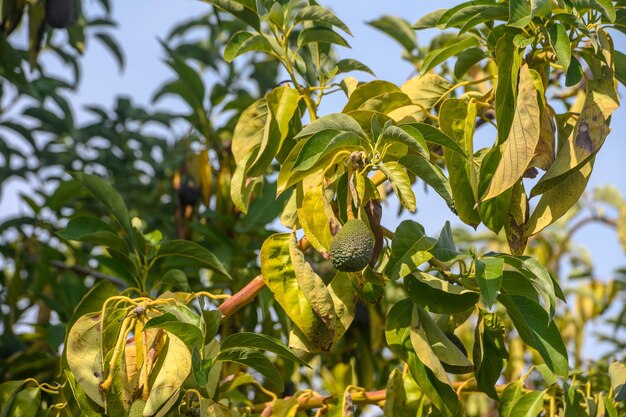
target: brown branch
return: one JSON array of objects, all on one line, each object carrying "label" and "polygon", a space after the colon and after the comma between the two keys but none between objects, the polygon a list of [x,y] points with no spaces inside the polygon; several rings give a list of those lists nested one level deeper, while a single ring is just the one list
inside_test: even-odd
[{"label": "brown branch", "polygon": [[[386,399],[386,390],[382,390],[365,392],[356,392],[353,394],[351,399],[353,404],[358,405],[378,404]],[[334,399],[336,395],[329,395],[327,396],[302,396],[297,398],[299,404],[298,407],[298,411],[304,411],[322,407],[330,401]],[[270,416],[273,403],[269,402],[257,404],[252,408],[256,412],[261,412],[265,413],[270,409]],[[284,399],[290,398],[289,396]]]},{"label": "brown branch", "polygon": [[109,275],[84,267],[80,265],[69,265],[57,260],[53,260],[48,263],[52,266],[58,269],[64,270],[68,270],[79,274],[85,276],[91,276],[97,279],[106,280],[118,286],[127,286],[128,284],[124,281],[116,277]]},{"label": "brown branch", "polygon": [[[363,392],[354,392],[351,397],[352,403],[356,405],[363,405],[378,404],[382,406],[382,402],[386,401],[386,389]],[[318,395],[314,396],[301,396],[297,398],[299,404],[298,411],[304,411],[322,407],[337,397],[335,395],[321,396]],[[456,391],[459,396],[465,393],[469,393],[480,392],[475,382],[469,383],[467,381],[455,381],[451,383],[452,388]],[[270,415],[273,407],[273,401],[253,405],[253,411],[259,413],[265,413],[261,415]],[[496,392],[502,392],[506,387],[506,385],[495,385]],[[522,388],[523,393],[528,391],[524,388]],[[286,400],[291,397],[285,397]]]},{"label": "brown branch", "polygon": [[219,306],[218,309],[222,314],[223,318],[229,317],[246,305],[250,303],[259,292],[266,286],[262,275],[258,275],[249,282],[248,284]]}]

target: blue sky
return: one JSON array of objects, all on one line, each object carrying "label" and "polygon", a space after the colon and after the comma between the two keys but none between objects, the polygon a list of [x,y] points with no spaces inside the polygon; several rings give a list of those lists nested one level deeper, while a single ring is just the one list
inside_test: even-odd
[{"label": "blue sky", "polygon": [[[162,62],[163,54],[158,39],[165,37],[172,25],[183,20],[208,12],[210,5],[196,0],[143,0],[125,1],[117,0],[113,2],[115,20],[120,24],[115,34],[123,46],[127,64],[124,72],[120,73],[112,56],[97,43],[89,43],[82,63],[83,79],[74,101],[76,111],[86,104],[95,103],[105,106],[113,105],[115,97],[121,94],[131,96],[135,102],[150,106],[150,99],[156,88],[173,74]],[[413,68],[401,60],[401,47],[394,41],[364,23],[385,14],[401,16],[412,22],[430,11],[458,4],[457,0],[421,1],[395,0],[347,0],[323,1],[319,2],[331,7],[339,17],[347,23],[355,37],[349,40],[352,49],[341,48],[340,56],[359,59],[372,68],[379,78],[400,84],[408,78]],[[613,183],[626,197],[626,175],[623,168],[626,155],[626,105],[613,114],[612,131],[599,155],[589,186]],[[576,235],[576,239],[588,246],[597,265],[599,277],[608,278],[614,268],[626,265],[626,259],[614,233],[602,226],[590,226]],[[386,210],[385,223],[391,228],[408,216],[423,224],[430,235],[436,234],[447,219],[458,225],[458,220],[434,193],[424,194],[421,185],[417,187],[419,212],[415,215],[404,214],[400,219],[395,216],[398,204],[390,202]],[[24,205],[19,205],[16,193],[24,184],[14,182],[5,185],[0,198],[0,220],[26,209]],[[339,110],[344,104],[342,95],[338,94],[327,101],[322,108],[323,114]],[[615,36],[616,49],[626,50],[625,36]],[[433,32],[418,32],[418,40],[425,43]],[[60,73],[70,71],[50,61],[51,68]],[[361,80],[369,80],[369,76],[356,74]],[[176,101],[163,101],[168,105],[176,105]]]}]

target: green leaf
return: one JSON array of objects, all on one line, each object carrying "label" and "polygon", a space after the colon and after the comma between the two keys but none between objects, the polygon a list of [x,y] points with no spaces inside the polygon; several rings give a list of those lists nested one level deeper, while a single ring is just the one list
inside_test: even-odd
[{"label": "green leaf", "polygon": [[337,70],[337,74],[345,73],[353,71],[360,71],[365,72],[375,77],[375,73],[367,66],[361,62],[357,60],[353,59],[342,59],[336,63],[335,67]]},{"label": "green leaf", "polygon": [[98,33],[93,36],[101,42],[111,53],[116,60],[120,68],[123,69],[125,65],[124,55],[120,47],[113,37],[106,33]]},{"label": "green leaf", "polygon": [[[417,314],[412,323],[412,328],[411,341],[416,352],[422,361],[426,364],[418,347],[416,343],[420,338],[422,347],[432,351],[436,355],[437,360],[451,368],[463,369],[460,373],[468,373],[473,371],[474,367],[466,355],[460,349],[439,327],[428,312],[418,306],[415,310]],[[446,376],[443,382],[449,380]],[[470,369],[472,369],[468,372],[462,372]]]},{"label": "green leaf", "polygon": [[473,47],[465,50],[459,54],[454,68],[454,74],[455,78],[459,79],[463,77],[472,67],[487,57],[485,53],[481,48],[477,47]]},{"label": "green leaf", "polygon": [[186,274],[182,270],[176,269],[170,269],[161,277],[160,281],[161,285],[171,286],[170,287],[175,290],[190,291],[190,288]]},{"label": "green leaf", "polygon": [[616,9],[611,0],[574,0],[574,5],[576,9],[580,11],[588,9],[593,9],[598,11],[611,22],[614,22],[616,18]]},{"label": "green leaf", "polygon": [[510,413],[505,415],[507,417],[535,417],[542,411],[545,391],[531,391],[533,392],[528,392],[522,395],[513,405]]},{"label": "green leaf", "polygon": [[[622,85],[626,86],[626,55],[619,51],[614,51],[614,56],[613,56],[615,68],[615,76]],[[578,71],[582,72],[582,68]],[[580,64],[577,65],[580,67]],[[569,76],[569,70],[568,73]],[[581,76],[582,78],[582,73]]]},{"label": "green leaf", "polygon": [[279,340],[269,336],[258,333],[243,332],[230,335],[223,340],[221,344],[221,349],[224,350],[232,348],[249,348],[272,352],[281,357],[305,366],[309,366],[306,362],[299,358]]},{"label": "green leaf", "polygon": [[513,295],[507,296],[501,293],[498,297],[498,301],[504,305],[514,325],[523,341],[530,346],[538,351],[550,369],[556,374],[563,377],[568,377],[568,354],[558,329],[555,323],[549,319],[548,313],[543,310],[541,306],[531,299],[517,295]]},{"label": "green leaf", "polygon": [[568,70],[571,62],[571,49],[569,36],[564,25],[557,23],[549,26],[548,31],[550,44],[555,52],[559,62],[564,70]]},{"label": "green leaf", "polygon": [[553,317],[556,306],[555,284],[546,268],[538,261],[531,257],[516,257],[504,254],[499,255],[499,257],[509,266],[513,267],[518,271],[531,283],[537,294],[541,296],[544,306],[545,311],[550,315],[550,320]]},{"label": "green leaf", "polygon": [[459,34],[463,34],[475,28],[479,25],[486,22],[491,22],[499,20],[502,21],[507,21],[509,16],[509,10],[506,4],[495,5],[491,4],[483,8],[478,12],[470,16],[460,29]]},{"label": "green leaf", "polygon": [[110,247],[122,253],[129,253],[130,249],[128,245],[124,240],[117,236],[112,228],[98,218],[85,216],[76,218],[70,220],[65,229],[56,234],[64,239],[86,242]]},{"label": "green leaf", "polygon": [[249,25],[258,31],[260,31],[260,19],[257,11],[256,0],[203,0],[204,2],[211,3],[236,17]]},{"label": "green leaf", "polygon": [[14,397],[8,413],[9,416],[32,417],[36,416],[40,406],[41,398],[41,390],[37,387],[27,387],[16,393]]},{"label": "green leaf", "polygon": [[155,259],[168,256],[183,257],[193,261],[195,265],[209,269],[231,280],[231,278],[228,272],[216,256],[211,252],[197,243],[185,240],[171,240],[173,241],[164,242],[159,249],[155,257]]},{"label": "green leaf", "polygon": [[394,161],[388,161],[390,162],[380,163],[378,167],[383,172],[390,182],[394,191],[402,205],[410,211],[415,213],[416,209],[416,197],[411,187],[411,183],[406,170],[402,165]]},{"label": "green leaf", "polygon": [[144,329],[159,328],[178,337],[187,347],[191,353],[195,348],[200,349],[203,345],[204,339],[200,328],[190,323],[181,320],[172,313],[166,313],[148,320],[144,326]]},{"label": "green leaf", "polygon": [[415,270],[421,265],[429,260],[433,256],[428,251],[433,247],[435,243],[434,239],[427,237],[422,226],[415,222],[410,220],[405,220],[397,227],[392,240],[390,258],[385,269],[385,275],[390,279],[395,280],[403,277],[409,274]]},{"label": "green leaf", "polygon": [[420,69],[420,73],[424,75],[449,58],[456,55],[469,48],[477,46],[479,43],[477,39],[473,37],[468,37],[461,40],[456,40],[451,44],[442,48],[431,51],[425,56]]},{"label": "green leaf", "polygon": [[293,169],[295,171],[306,171],[315,168],[317,163],[321,161],[325,158],[333,156],[337,152],[343,150],[352,150],[360,145],[361,140],[359,136],[353,132],[341,132],[330,130],[326,130],[317,133],[308,139],[298,154]]},{"label": "green leaf", "polygon": [[465,100],[455,99],[447,99],[442,105],[440,111],[440,126],[443,132],[455,141],[460,148],[466,151],[462,154],[444,147],[444,155],[449,174],[449,178],[456,209],[461,220],[466,223],[475,227],[481,222],[476,206],[476,200],[470,179],[475,175],[473,163],[469,161],[467,156],[462,155],[473,155],[473,143],[469,142],[471,132],[466,133],[466,126],[469,122],[474,127],[475,120],[468,113],[468,104]]},{"label": "green leaf", "polygon": [[[573,57],[574,58],[570,61],[570,65],[567,70],[565,84],[568,88],[577,84],[581,81],[583,74],[583,70],[581,65],[577,58]],[[618,53],[616,50],[615,54],[616,64],[616,71],[618,67],[617,64],[617,57]],[[624,60],[624,64],[626,64],[626,60]],[[616,72],[616,77],[618,74]]]},{"label": "green leaf", "polygon": [[226,361],[238,363],[252,368],[261,374],[265,379],[264,383],[268,385],[269,388],[278,392],[282,392],[284,388],[282,379],[278,371],[268,358],[267,358],[261,353],[254,349],[242,348],[228,348],[230,349],[221,350],[216,358],[217,361]]},{"label": "green leaf", "polygon": [[476,278],[482,295],[488,307],[491,308],[496,299],[500,289],[502,278],[504,263],[504,259],[500,258],[495,258],[485,257],[480,260],[476,261]]},{"label": "green leaf", "polygon": [[626,365],[620,362],[612,362],[609,367],[609,374],[611,382],[611,386],[613,389],[613,401],[622,401],[626,400]]},{"label": "green leaf", "polygon": [[346,40],[338,34],[330,29],[321,27],[311,27],[303,30],[298,36],[297,43],[299,47],[311,43],[322,43],[335,44],[346,47],[350,47]]},{"label": "green leaf", "polygon": [[423,138],[427,141],[441,146],[451,151],[456,153],[460,156],[467,158],[467,156],[463,148],[449,136],[441,130],[429,125],[422,123],[414,123],[410,125],[416,128],[422,135]]},{"label": "green leaf", "polygon": [[255,35],[248,32],[241,31],[234,34],[230,39],[224,50],[224,59],[228,62],[232,62],[235,58],[248,52],[271,52],[272,48],[268,40],[262,35]]},{"label": "green leaf", "polygon": [[368,137],[361,127],[353,118],[346,114],[342,113],[334,113],[317,119],[302,129],[294,138],[298,140],[309,137],[319,132],[327,130],[332,130],[343,133],[346,132],[351,132],[364,139]]},{"label": "green leaf", "polygon": [[128,210],[120,194],[110,185],[102,179],[93,175],[75,172],[71,174],[75,179],[88,188],[91,193],[106,206],[113,216],[117,219],[129,238],[133,240],[133,231]]},{"label": "green leaf", "polygon": [[479,297],[478,293],[450,283],[441,279],[420,271],[418,271],[404,278],[405,287],[409,296],[413,302],[422,307],[426,308],[430,311],[439,314],[455,314],[466,310],[474,306],[478,301]]},{"label": "green leaf", "polygon": [[540,116],[537,95],[528,66],[523,65],[520,72],[519,92],[516,105],[514,118],[512,123],[511,130],[505,143],[502,156],[490,183],[488,190],[482,198],[483,201],[496,197],[512,187],[523,175],[534,155],[540,135]]},{"label": "green leaf", "polygon": [[513,27],[522,28],[526,26],[530,23],[531,19],[531,9],[528,0],[510,0],[509,5],[509,19],[507,25]]},{"label": "green leaf", "polygon": [[386,388],[386,396],[383,411],[383,415],[402,417],[408,417],[416,414],[412,414],[407,408],[407,397],[404,388],[403,375],[399,369],[393,369],[387,381]]},{"label": "green leaf", "polygon": [[197,70],[187,64],[187,62],[178,56],[173,55],[171,59],[166,62],[178,75],[178,82],[182,85],[185,90],[186,94],[181,94],[189,103],[189,105],[197,111],[204,112],[202,105],[205,97],[205,88],[203,80]]},{"label": "green leaf", "polygon": [[531,8],[531,14],[534,18],[534,16],[545,17],[552,12],[552,4],[550,0],[530,0]]},{"label": "green leaf", "polygon": [[473,359],[475,367],[475,376],[479,390],[485,393],[493,399],[498,400],[497,392],[495,386],[507,361],[509,356],[506,348],[504,336],[504,328],[500,323],[496,314],[489,313],[479,310],[479,314],[478,321],[475,332],[475,342],[473,352]]},{"label": "green leaf", "polygon": [[7,381],[0,384],[0,417],[12,417],[8,413],[11,406],[16,395],[22,387],[24,385],[24,381]]},{"label": "green leaf", "polygon": [[418,155],[408,155],[400,158],[399,163],[435,190],[445,200],[449,207],[453,207],[454,203],[452,195],[452,191],[448,180],[440,167],[432,163],[427,159]]},{"label": "green leaf", "polygon": [[371,26],[378,29],[391,37],[398,42],[409,52],[413,51],[417,46],[417,40],[414,32],[411,28],[410,24],[404,19],[394,16],[385,15],[375,20],[370,21],[365,23]]},{"label": "green leaf", "polygon": [[440,17],[437,22],[437,26],[441,29],[446,28],[448,24],[453,18],[459,14],[463,15],[464,10],[470,8],[470,9],[476,6],[487,5],[493,4],[493,1],[489,0],[475,0],[473,1],[468,1],[464,2],[445,11]]},{"label": "green leaf", "polygon": [[414,316],[414,305],[410,300],[406,299],[393,305],[388,313],[385,328],[385,336],[390,349],[402,360],[408,364],[411,374],[419,386],[421,391],[431,400],[433,404],[444,416],[449,417],[455,416],[459,406],[456,394],[450,385],[439,380],[435,375],[419,358],[412,345],[411,336],[412,321]]},{"label": "green leaf", "polygon": [[388,125],[382,132],[376,145],[376,147],[381,149],[381,145],[396,143],[406,145],[409,149],[425,158],[429,158],[429,153],[427,145],[419,130],[410,125],[404,125],[400,126]]},{"label": "green leaf", "polygon": [[347,25],[338,18],[329,10],[318,5],[310,5],[302,8],[297,14],[294,21],[296,22],[310,21],[316,23],[323,23],[330,24],[337,27],[350,35],[352,34]]},{"label": "green leaf", "polygon": [[446,221],[438,237],[434,246],[429,250],[434,257],[439,260],[444,262],[448,262],[458,257],[459,255],[454,242],[451,226],[449,221]]},{"label": "green leaf", "polygon": [[438,9],[423,16],[415,23],[412,25],[412,29],[420,30],[437,27],[437,23],[445,12],[447,12],[447,9]]}]

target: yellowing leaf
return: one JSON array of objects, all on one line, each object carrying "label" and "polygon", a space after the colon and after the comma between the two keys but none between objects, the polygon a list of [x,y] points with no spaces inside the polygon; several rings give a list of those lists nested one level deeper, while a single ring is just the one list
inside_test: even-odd
[{"label": "yellowing leaf", "polygon": [[[306,290],[301,286],[307,280],[311,281],[308,285],[307,291],[312,291],[316,288],[320,289],[324,286],[319,276],[313,272],[302,256],[298,256],[297,264],[292,263],[292,253],[297,252],[295,235],[287,233],[280,233],[270,236],[264,243],[260,252],[261,269],[265,282],[274,295],[276,300],[301,332],[306,341],[319,348],[329,349],[332,344],[327,325],[318,317],[317,313],[325,314],[320,305],[320,297],[313,297],[312,302],[302,293]],[[318,311],[314,310],[312,303],[317,303]],[[326,291],[326,296],[320,296],[324,301],[329,295]],[[330,317],[328,325],[333,321]]]},{"label": "yellowing leaf", "polygon": [[150,416],[155,414],[163,404],[167,402],[171,397],[177,393],[191,370],[191,354],[186,345],[177,337],[171,333],[167,332],[167,347],[160,352],[165,352],[165,358],[159,358],[159,363],[151,372],[151,376],[156,372],[156,377],[150,387],[150,392],[144,410],[144,415]]},{"label": "yellowing leaf", "polygon": [[330,207],[326,202],[322,187],[320,186],[307,191],[300,206],[297,211],[300,223],[308,240],[317,251],[328,251],[333,237],[331,231],[331,223],[336,223],[336,219]]},{"label": "yellowing leaf", "polygon": [[556,129],[553,117],[554,115],[554,110],[550,107],[545,106],[541,111],[540,136],[532,161],[531,161],[529,166],[541,168],[543,170],[548,170],[555,158],[555,131]]},{"label": "yellowing leaf", "polygon": [[243,111],[236,125],[233,133],[232,150],[235,161],[239,162],[248,156],[251,151],[254,147],[259,146],[262,141],[264,129],[269,112],[266,100],[261,98],[253,103]]},{"label": "yellowing leaf", "polygon": [[399,88],[409,96],[414,105],[417,105],[422,111],[421,119],[424,118],[423,110],[428,111],[439,101],[447,95],[451,91],[452,85],[444,78],[439,75],[432,73],[428,73],[421,76],[412,78],[407,81]]},{"label": "yellowing leaf", "polygon": [[534,155],[540,135],[540,115],[536,92],[528,65],[523,65],[520,71],[519,92],[517,100],[514,118],[508,138],[504,145],[502,156],[486,193],[482,198],[483,201],[497,196],[510,188],[522,177]]},{"label": "yellowing leaf", "polygon": [[416,212],[416,198],[411,186],[410,180],[406,170],[403,166],[396,162],[390,161],[379,165],[380,170],[386,175],[390,182],[394,191],[398,197],[402,206],[403,206],[412,212]]},{"label": "yellowing leaf", "polygon": [[566,213],[579,199],[585,189],[592,171],[595,158],[593,158],[585,165],[577,171],[568,174],[557,184],[542,195],[539,202],[532,213],[526,225],[524,234],[526,237],[531,236],[539,232],[549,225],[553,223]]},{"label": "yellowing leaf", "polygon": [[76,381],[91,400],[104,407],[103,397],[99,386],[104,373],[104,367],[102,361],[101,337],[102,325],[100,313],[91,313],[82,316],[77,320],[70,330],[67,341],[66,350],[66,355],[69,367],[74,375]]},{"label": "yellowing leaf", "polygon": [[619,105],[613,77],[613,72],[607,68],[603,67],[603,78],[599,80],[592,80],[588,82],[588,92],[581,112],[575,128],[568,138],[566,143],[561,146],[552,165],[531,192],[531,196],[542,194],[562,181],[560,177],[578,169],[590,159],[601,147],[610,131],[608,120],[611,114],[616,110]]}]

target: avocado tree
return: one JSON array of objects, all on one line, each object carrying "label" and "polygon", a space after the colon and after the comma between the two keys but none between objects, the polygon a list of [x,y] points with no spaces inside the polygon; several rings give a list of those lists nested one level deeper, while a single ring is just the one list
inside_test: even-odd
[{"label": "avocado tree", "polygon": [[[32,192],[21,194],[30,211],[0,224],[0,293],[2,309],[0,416],[214,416],[387,415],[624,416],[626,375],[620,331],[626,326],[625,294],[626,270],[616,271],[615,280],[596,280],[592,261],[572,238],[584,226],[597,222],[613,228],[626,250],[626,201],[610,186],[585,193],[597,154],[610,133],[611,116],[619,106],[618,83],[626,83],[626,56],[615,48],[612,35],[626,31],[626,2],[619,0],[478,0],[430,13],[411,24],[403,18],[384,15],[368,23],[399,42],[417,74],[400,86],[384,80],[358,81],[359,74],[374,74],[364,62],[338,56],[337,46],[347,47],[350,28],[328,8],[312,0],[206,0],[207,14],[176,25],[161,43],[174,77],[155,89],[154,103],[173,96],[182,106],[168,113],[138,106],[121,96],[113,109],[88,105],[89,121],[78,122],[67,95],[78,87],[80,54],[91,39],[100,40],[123,66],[122,49],[104,27],[113,26],[108,0],[91,9],[71,0],[5,1],[0,2],[0,130],[3,162],[0,178],[28,179]],[[453,229],[448,221],[435,236],[409,216],[394,229],[385,226],[389,201],[398,201],[402,211],[417,212],[416,187],[427,187],[448,205],[450,217],[472,227]],[[582,347],[591,321],[605,323],[598,337],[612,347],[609,353],[589,364],[583,361]],[[74,70],[71,80],[55,79],[40,64],[43,53],[67,63]],[[321,114],[321,103],[332,93],[345,102],[340,113]],[[440,29],[428,45],[417,44],[416,30]],[[27,49],[15,38],[20,32],[30,34]],[[490,146],[478,149],[476,136],[489,137]]]}]

